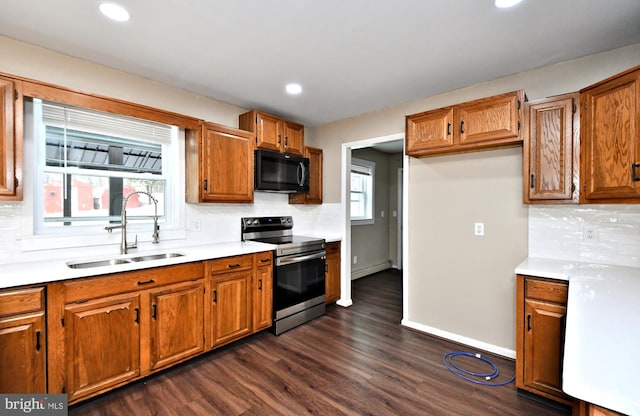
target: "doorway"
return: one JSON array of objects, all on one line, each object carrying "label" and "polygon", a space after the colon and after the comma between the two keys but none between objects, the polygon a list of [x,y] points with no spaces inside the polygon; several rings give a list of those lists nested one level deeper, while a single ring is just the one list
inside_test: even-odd
[{"label": "doorway", "polygon": [[[343,238],[341,251],[341,296],[337,303],[342,306],[350,306],[352,302],[351,292],[352,276],[358,277],[376,271],[376,267],[383,267],[375,265],[368,270],[358,270],[358,263],[361,258],[354,258],[354,238],[360,238],[353,234],[351,220],[351,174],[352,156],[355,151],[358,158],[362,155],[365,148],[388,154],[395,154],[399,160],[399,166],[392,166],[391,170],[387,169],[385,176],[393,176],[393,184],[388,187],[386,192],[394,195],[388,199],[393,201],[383,210],[374,207],[375,217],[384,218],[389,225],[385,238],[389,238],[394,242],[388,246],[389,256],[386,268],[391,267],[406,270],[407,261],[405,248],[407,239],[403,230],[407,229],[404,223],[407,217],[406,212],[408,192],[406,188],[408,172],[408,158],[404,153],[404,133],[346,143],[342,144],[341,183],[341,201],[343,232]],[[403,293],[406,293],[406,276],[403,272]],[[403,315],[406,311],[406,300],[403,295]]]}]

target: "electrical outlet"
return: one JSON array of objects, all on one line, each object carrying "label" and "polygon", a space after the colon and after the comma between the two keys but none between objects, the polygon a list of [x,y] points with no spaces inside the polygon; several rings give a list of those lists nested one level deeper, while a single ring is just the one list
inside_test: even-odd
[{"label": "electrical outlet", "polygon": [[191,228],[190,226],[191,231],[199,232],[201,229],[201,224],[199,220],[192,220],[191,223]]},{"label": "electrical outlet", "polygon": [[353,263],[354,265],[357,264],[357,256],[353,256]]},{"label": "electrical outlet", "polygon": [[475,223],[474,226],[474,235],[479,236],[484,236],[484,223]]},{"label": "electrical outlet", "polygon": [[588,225],[584,225],[583,232],[583,237],[584,241],[591,242],[593,243],[598,241],[598,231],[596,227],[597,226],[586,224]]}]

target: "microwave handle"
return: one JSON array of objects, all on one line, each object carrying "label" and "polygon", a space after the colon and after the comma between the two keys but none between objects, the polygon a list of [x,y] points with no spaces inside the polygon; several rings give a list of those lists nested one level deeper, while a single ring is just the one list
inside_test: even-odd
[{"label": "microwave handle", "polygon": [[303,162],[299,162],[298,171],[297,169],[298,179],[298,185],[303,186],[305,182],[306,172],[305,166],[304,166]]}]

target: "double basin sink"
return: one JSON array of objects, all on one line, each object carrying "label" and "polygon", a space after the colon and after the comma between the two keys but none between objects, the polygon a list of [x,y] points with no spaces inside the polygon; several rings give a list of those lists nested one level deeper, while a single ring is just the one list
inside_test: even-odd
[{"label": "double basin sink", "polygon": [[184,254],[172,252],[166,253],[143,255],[128,257],[122,257],[99,260],[91,261],[67,262],[67,267],[74,269],[80,269],[100,267],[142,262],[146,261],[167,259],[184,256]]}]

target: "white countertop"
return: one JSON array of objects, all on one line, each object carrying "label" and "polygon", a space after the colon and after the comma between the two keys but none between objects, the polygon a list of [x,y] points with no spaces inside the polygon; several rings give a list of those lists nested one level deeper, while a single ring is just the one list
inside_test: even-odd
[{"label": "white countertop", "polygon": [[166,259],[129,263],[117,265],[79,269],[74,269],[67,266],[67,262],[102,260],[108,256],[101,256],[63,259],[5,264],[0,265],[0,289],[18,286],[45,283],[84,277],[94,276],[155,267],[199,261],[272,250],[276,248],[276,245],[253,242],[239,242],[218,243],[171,249],[165,249],[161,251],[142,251],[132,250],[129,254],[109,256],[109,258],[122,258],[170,252],[183,254],[183,256]]},{"label": "white countertop", "polygon": [[640,361],[635,356],[640,350],[640,268],[528,258],[516,268],[516,273],[535,276],[569,280],[569,286],[563,367],[563,390],[573,397],[629,415],[640,416]]}]

